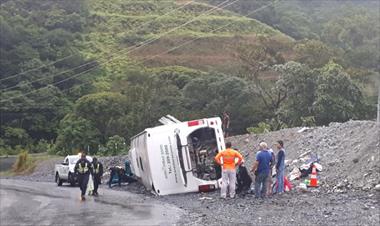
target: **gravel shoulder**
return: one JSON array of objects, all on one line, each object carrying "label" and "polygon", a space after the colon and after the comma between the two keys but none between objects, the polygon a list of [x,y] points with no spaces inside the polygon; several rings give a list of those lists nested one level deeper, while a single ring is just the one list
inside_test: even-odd
[{"label": "gravel shoulder", "polygon": [[261,225],[380,225],[380,192],[376,191],[349,191],[342,193],[328,193],[328,190],[321,188],[313,189],[306,193],[295,190],[281,195],[275,195],[264,200],[255,198],[250,194],[232,199],[224,200],[220,199],[220,190],[208,193],[195,193],[165,196],[155,196],[149,193],[140,185],[138,183],[113,187],[114,190],[123,190],[135,193],[139,193],[144,197],[150,197],[176,206],[187,212],[184,216],[178,223],[180,225],[236,225],[240,224]]}]

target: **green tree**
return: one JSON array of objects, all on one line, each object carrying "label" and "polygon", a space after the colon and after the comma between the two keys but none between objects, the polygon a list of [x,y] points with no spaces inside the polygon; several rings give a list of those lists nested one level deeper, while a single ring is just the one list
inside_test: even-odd
[{"label": "green tree", "polygon": [[301,63],[306,64],[312,68],[319,68],[323,66],[327,63],[328,63],[331,58],[333,55],[331,48],[330,48],[320,41],[316,40],[307,40],[297,43],[294,48],[298,56],[297,57],[297,61]]},{"label": "green tree", "polygon": [[315,94],[315,101],[313,104],[313,110],[317,124],[321,125],[325,125],[331,122],[343,122],[352,119],[357,119],[363,117],[363,113],[362,110],[364,106],[364,99],[361,91],[350,78],[340,65],[331,62],[316,72],[319,73]]},{"label": "green tree", "polygon": [[228,112],[231,118],[231,132],[235,134],[244,132],[247,126],[253,124],[258,123],[260,119],[260,114],[255,113],[256,109],[260,108],[257,99],[253,94],[246,81],[238,77],[219,75],[214,75],[210,76],[206,76],[195,79],[188,83],[184,88],[184,95],[187,105],[187,111],[192,113],[191,118],[198,118],[214,116],[221,116],[224,111]]},{"label": "green tree", "polygon": [[282,83],[285,88],[287,94],[287,98],[286,98],[277,112],[282,121],[286,122],[287,126],[300,126],[302,123],[302,117],[307,117],[313,115],[312,109],[312,105],[314,101],[315,90],[317,77],[306,65],[295,62],[289,62],[283,65],[278,65],[273,68],[281,75],[279,82]]},{"label": "green tree", "polygon": [[85,119],[72,114],[68,114],[62,119],[60,123],[58,132],[58,136],[56,140],[56,153],[63,155],[72,154],[81,149],[85,150],[90,146],[92,150],[97,148],[97,147],[100,142],[100,133],[91,121]]},{"label": "green tree", "polygon": [[128,128],[123,119],[128,113],[129,109],[127,97],[119,93],[111,92],[102,92],[98,93],[86,95],[78,99],[75,104],[75,115],[76,115],[85,119],[92,123],[99,132],[100,133],[101,143],[105,143],[108,137],[115,134],[124,135],[128,132]]},{"label": "green tree", "polygon": [[3,127],[5,128],[2,128],[3,135],[2,137],[6,144],[11,145],[9,146],[14,147],[17,145],[24,147],[29,143],[31,138],[25,130],[21,128],[7,127]]},{"label": "green tree", "polygon": [[107,155],[117,155],[123,153],[123,152],[126,153],[127,149],[126,150],[127,146],[125,138],[121,137],[117,135],[113,135],[115,136],[109,137],[109,138],[106,145]]}]

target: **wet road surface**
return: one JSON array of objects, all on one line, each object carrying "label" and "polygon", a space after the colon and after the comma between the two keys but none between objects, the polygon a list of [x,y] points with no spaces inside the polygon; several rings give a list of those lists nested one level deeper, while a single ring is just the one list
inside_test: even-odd
[{"label": "wet road surface", "polygon": [[125,191],[99,190],[100,197],[87,197],[86,201],[79,201],[79,188],[66,186],[58,187],[53,183],[30,182],[17,180],[0,179],[0,225],[171,225],[176,223],[183,214],[183,211],[169,204],[163,203],[148,197],[142,197]]}]

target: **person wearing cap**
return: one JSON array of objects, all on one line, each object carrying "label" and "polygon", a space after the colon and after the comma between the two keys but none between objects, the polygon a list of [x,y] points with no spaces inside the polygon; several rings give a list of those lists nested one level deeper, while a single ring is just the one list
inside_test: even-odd
[{"label": "person wearing cap", "polygon": [[[218,153],[215,157],[215,159],[216,163],[222,166],[222,181],[221,194],[221,198],[225,199],[227,196],[227,189],[228,187],[230,197],[233,198],[235,197],[236,179],[236,166],[241,164],[243,160],[243,158],[241,154],[237,151],[231,148],[232,146],[231,142],[227,142],[226,145],[226,149]],[[237,163],[236,161],[237,158]]]},{"label": "person wearing cap", "polygon": [[262,141],[259,145],[260,150],[256,155],[256,160],[253,166],[251,171],[255,173],[256,176],[255,181],[255,197],[258,198],[265,198],[267,189],[267,179],[269,175],[270,169],[270,165],[273,160],[272,161],[272,156],[270,152],[268,151],[268,147],[266,143]]},{"label": "person wearing cap", "polygon": [[103,166],[101,162],[100,163],[96,157],[94,157],[92,163],[93,171],[94,187],[93,194],[94,196],[98,196],[98,192],[97,192],[99,185],[101,182],[101,178],[103,175]]}]

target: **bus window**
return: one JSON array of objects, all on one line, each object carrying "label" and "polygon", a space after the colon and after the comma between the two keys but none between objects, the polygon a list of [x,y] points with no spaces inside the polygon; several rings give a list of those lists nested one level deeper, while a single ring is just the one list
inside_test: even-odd
[{"label": "bus window", "polygon": [[143,172],[144,170],[141,157],[139,157],[140,163],[140,165]]},{"label": "bus window", "polygon": [[187,173],[184,166],[184,159],[182,151],[182,144],[180,138],[178,134],[176,134],[176,138],[177,146],[179,161],[184,182],[184,185],[186,188],[187,184],[187,177],[186,173]]},{"label": "bus window", "polygon": [[200,179],[205,180],[215,180],[221,178],[221,170],[220,166],[215,163],[214,159],[218,152],[216,136],[214,128],[206,128],[197,129],[188,136],[188,144],[190,155],[192,167],[192,172],[194,176]]}]

